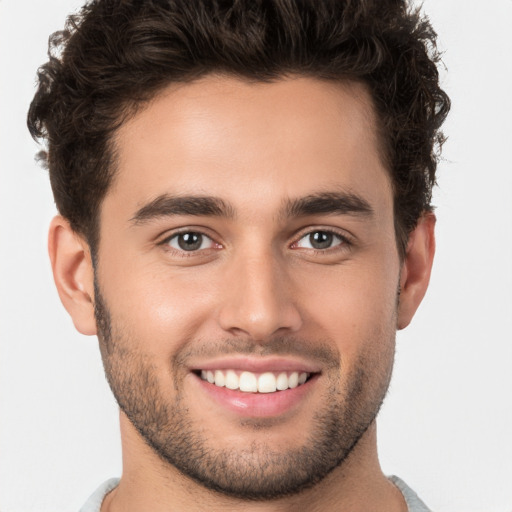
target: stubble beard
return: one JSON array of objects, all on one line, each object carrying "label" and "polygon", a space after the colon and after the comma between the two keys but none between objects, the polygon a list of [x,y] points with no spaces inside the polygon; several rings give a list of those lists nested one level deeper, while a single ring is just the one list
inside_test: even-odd
[{"label": "stubble beard", "polygon": [[353,369],[347,385],[343,386],[340,380],[340,358],[332,356],[330,371],[325,376],[330,376],[330,385],[314,416],[307,441],[301,446],[287,451],[277,451],[264,442],[253,441],[245,448],[237,451],[233,449],[225,450],[218,449],[218,440],[209,439],[201,427],[191,418],[181,390],[179,376],[181,367],[173,368],[176,396],[173,403],[169,403],[162,391],[152,364],[141,355],[127,348],[133,345],[122,332],[122,327],[114,323],[96,282],[95,287],[95,313],[105,373],[118,405],[145,441],[164,462],[171,465],[204,487],[234,498],[257,501],[271,500],[296,494],[315,485],[343,464],[375,419],[388,389],[393,364],[394,338],[385,341],[391,346],[385,365],[380,358],[378,366],[363,356]]}]

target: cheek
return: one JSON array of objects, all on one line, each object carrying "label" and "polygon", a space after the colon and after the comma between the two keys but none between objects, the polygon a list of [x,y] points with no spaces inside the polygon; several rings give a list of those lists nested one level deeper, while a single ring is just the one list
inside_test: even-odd
[{"label": "cheek", "polygon": [[396,326],[398,271],[397,265],[386,268],[381,261],[368,265],[348,264],[316,273],[305,273],[301,286],[303,290],[301,307],[306,311],[311,324],[316,331],[322,331],[327,338],[335,341],[342,355],[346,357],[354,356],[377,343],[393,339]]},{"label": "cheek", "polygon": [[112,317],[117,327],[122,328],[126,339],[133,340],[136,350],[156,355],[166,360],[170,350],[175,351],[192,339],[197,337],[199,331],[211,315],[213,298],[215,291],[214,281],[205,274],[206,266],[201,269],[180,269],[176,271],[165,266],[149,264],[139,268],[132,265],[130,269],[118,267],[107,275],[106,266],[104,274],[109,276],[107,282],[103,281],[102,289],[105,293]]},{"label": "cheek", "polygon": [[[220,339],[226,336],[216,321],[216,315],[226,300],[230,300],[229,287],[226,288],[226,267],[221,264],[206,264],[191,268],[178,268],[147,260],[142,265],[136,255],[131,258],[119,251],[120,244],[105,253],[100,270],[100,283],[114,322],[136,346],[137,350],[167,360],[169,355],[195,339]],[[389,258],[382,258],[384,251],[374,251],[378,257],[369,256],[347,261],[339,265],[316,265],[294,266],[285,270],[289,293],[283,300],[290,300],[299,311],[303,320],[302,335],[316,339],[332,339],[346,357],[354,356],[362,350],[395,329],[396,297],[398,281],[398,259],[390,252]]]}]

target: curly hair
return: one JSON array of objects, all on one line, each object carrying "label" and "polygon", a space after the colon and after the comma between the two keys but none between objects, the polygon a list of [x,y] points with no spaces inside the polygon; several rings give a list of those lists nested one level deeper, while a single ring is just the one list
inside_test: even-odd
[{"label": "curly hair", "polygon": [[371,93],[379,124],[379,132],[393,186],[396,239],[400,255],[404,256],[408,237],[423,212],[431,210],[431,198],[441,146],[444,140],[440,127],[450,108],[449,98],[439,85],[438,67],[440,56],[436,46],[436,35],[427,18],[408,6],[406,0],[94,0],[87,3],[78,14],[69,16],[64,30],[54,33],[49,40],[49,61],[38,70],[38,88],[28,113],[28,126],[33,137],[46,142],[46,149],[38,154],[48,167],[56,206],[75,231],[86,237],[93,253],[98,243],[100,205],[115,175],[115,153],[112,142],[114,134],[121,124],[170,83],[189,82],[213,72],[227,73],[243,79],[273,81],[289,75],[309,76],[324,80],[363,82]]}]

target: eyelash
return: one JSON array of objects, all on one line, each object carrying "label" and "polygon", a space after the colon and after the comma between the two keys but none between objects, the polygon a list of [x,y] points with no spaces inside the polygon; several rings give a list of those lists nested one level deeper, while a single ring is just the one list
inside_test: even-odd
[{"label": "eyelash", "polygon": [[[326,233],[337,237],[341,242],[333,247],[328,247],[324,249],[306,248],[307,251],[312,252],[316,255],[325,255],[337,251],[350,249],[354,244],[352,237],[333,228],[307,228],[307,231],[303,231],[295,239],[290,246],[291,248],[298,249],[297,244],[303,239],[316,233]],[[176,249],[170,246],[170,241],[181,235],[190,234],[196,234],[210,239],[213,244],[217,246],[213,249],[219,249],[223,246],[217,242],[209,235],[198,229],[188,228],[174,233],[157,243],[168,251],[185,258],[196,257],[205,251],[211,249],[201,249],[193,251],[189,251]]]},{"label": "eyelash", "polygon": [[209,235],[199,229],[187,228],[173,233],[165,238],[160,242],[159,241],[157,245],[161,246],[167,251],[184,258],[196,257],[205,251],[210,249],[205,249],[193,251],[179,250],[172,247],[170,245],[171,240],[185,234],[195,234],[200,235],[209,239],[213,244],[217,246],[215,249],[222,248],[222,245],[216,242],[215,241],[212,236]]},{"label": "eyelash", "polygon": [[347,250],[353,247],[354,243],[353,238],[346,233],[332,228],[323,228],[308,228],[299,234],[291,245],[292,247],[297,245],[303,239],[316,233],[324,233],[332,235],[336,237],[340,240],[340,243],[334,246],[323,249],[307,248],[308,251],[316,255],[327,255],[337,251]]}]

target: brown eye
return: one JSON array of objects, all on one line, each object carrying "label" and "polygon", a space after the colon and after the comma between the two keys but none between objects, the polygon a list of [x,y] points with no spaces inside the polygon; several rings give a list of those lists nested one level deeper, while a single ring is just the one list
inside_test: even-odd
[{"label": "brown eye", "polygon": [[344,243],[344,241],[341,236],[335,234],[335,233],[327,231],[318,230],[310,233],[301,238],[298,242],[296,247],[305,248],[319,250],[325,250]]},{"label": "brown eye", "polygon": [[211,239],[205,235],[197,232],[183,232],[177,234],[170,238],[168,244],[173,248],[177,250],[185,251],[189,252],[193,251],[197,251],[203,249],[211,248],[213,243]]},{"label": "brown eye", "polygon": [[316,249],[325,249],[331,247],[334,237],[332,233],[321,231],[316,232],[309,235],[309,241],[312,247]]}]

